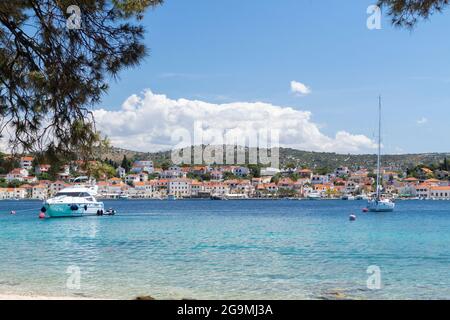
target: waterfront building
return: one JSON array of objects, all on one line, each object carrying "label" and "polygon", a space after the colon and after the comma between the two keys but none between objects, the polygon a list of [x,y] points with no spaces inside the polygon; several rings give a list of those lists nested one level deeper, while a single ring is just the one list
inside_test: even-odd
[{"label": "waterfront building", "polygon": [[148,182],[137,182],[134,186],[134,188],[130,188],[129,191],[129,195],[133,198],[153,198],[155,197],[154,193],[155,189],[153,183],[146,181]]},{"label": "waterfront building", "polygon": [[429,184],[425,184],[423,183],[415,186],[416,194],[414,194],[418,197],[423,198],[429,198],[430,196],[430,188],[431,188]]},{"label": "waterfront building", "polygon": [[430,188],[430,198],[438,200],[450,200],[450,186],[434,186]]},{"label": "waterfront building", "polygon": [[168,181],[168,195],[183,198],[192,196],[191,195],[191,184],[192,184],[191,180],[187,179],[173,179]]},{"label": "waterfront building", "polygon": [[194,196],[198,196],[200,192],[205,192],[204,184],[203,183],[196,180],[194,180],[191,185],[191,195]]},{"label": "waterfront building", "polygon": [[294,188],[294,181],[292,179],[288,178],[283,178],[278,181],[278,188],[280,189],[284,189],[293,190]]},{"label": "waterfront building", "polygon": [[38,199],[42,200],[48,198],[48,189],[46,185],[42,184],[39,184],[32,187],[32,198],[34,199]]},{"label": "waterfront building", "polygon": [[208,193],[210,193],[210,195],[221,196],[223,196],[230,193],[231,190],[230,190],[229,186],[222,182],[209,182],[204,184],[204,191]]},{"label": "waterfront building", "polygon": [[[59,180],[52,182],[48,185],[49,195],[52,196],[53,196],[61,190],[69,186],[66,182]],[[42,182],[40,183],[43,185],[44,185]]]}]

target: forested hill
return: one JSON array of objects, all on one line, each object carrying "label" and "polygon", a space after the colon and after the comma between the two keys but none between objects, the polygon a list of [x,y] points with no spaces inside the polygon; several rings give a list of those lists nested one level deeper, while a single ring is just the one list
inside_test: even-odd
[{"label": "forested hill", "polygon": [[[346,166],[354,169],[360,167],[372,168],[376,166],[376,154],[368,155],[342,154],[319,152],[311,152],[303,151],[287,148],[280,148],[280,165],[283,167],[287,165],[294,165],[297,167],[320,168],[335,168],[339,166]],[[428,165],[442,162],[446,157],[450,159],[450,153],[425,153],[423,154],[383,155],[383,166],[395,169],[404,169],[420,165]],[[107,154],[103,153],[101,158],[107,158],[120,163],[125,155],[130,160],[142,160],[146,159],[155,161],[155,165],[170,161],[171,155],[171,151],[165,151],[149,153],[134,151],[113,147]]]}]

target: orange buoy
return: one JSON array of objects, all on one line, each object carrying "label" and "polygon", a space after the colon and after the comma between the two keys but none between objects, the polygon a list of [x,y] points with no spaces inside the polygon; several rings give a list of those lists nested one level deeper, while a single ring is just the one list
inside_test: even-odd
[{"label": "orange buoy", "polygon": [[369,212],[369,209],[367,208],[365,208],[361,210],[365,213]]},{"label": "orange buoy", "polygon": [[45,213],[44,212],[40,212],[39,215],[39,219],[44,219],[45,217]]}]

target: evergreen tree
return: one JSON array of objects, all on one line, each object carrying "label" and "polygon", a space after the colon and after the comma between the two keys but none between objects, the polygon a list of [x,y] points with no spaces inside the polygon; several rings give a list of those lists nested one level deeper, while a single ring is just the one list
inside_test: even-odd
[{"label": "evergreen tree", "polygon": [[448,0],[379,0],[377,4],[383,8],[387,8],[387,13],[392,19],[392,23],[396,26],[412,28],[416,25],[419,20],[428,20],[432,14],[442,12],[450,3]]},{"label": "evergreen tree", "polygon": [[125,169],[126,171],[126,173],[127,171],[128,173],[131,168],[131,163],[127,158],[125,154],[123,157],[123,159],[121,163],[121,167]]},{"label": "evergreen tree", "polygon": [[147,49],[142,41],[145,31],[141,22],[145,9],[160,4],[161,0],[9,0],[0,2],[0,119],[15,131],[9,140],[12,151],[23,152],[47,151],[58,156],[74,157],[82,155],[91,155],[102,139],[96,130],[91,108],[99,102],[103,94],[107,91],[109,78],[117,76],[121,70],[138,65],[147,54]]}]

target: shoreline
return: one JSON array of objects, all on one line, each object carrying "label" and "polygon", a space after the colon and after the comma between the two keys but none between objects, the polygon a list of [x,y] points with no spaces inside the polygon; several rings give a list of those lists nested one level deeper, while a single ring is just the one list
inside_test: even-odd
[{"label": "shoreline", "polygon": [[51,296],[46,296],[30,294],[31,295],[23,294],[6,294],[0,293],[0,301],[13,300],[96,300],[98,299],[93,299],[80,297],[66,296],[57,297]]}]

